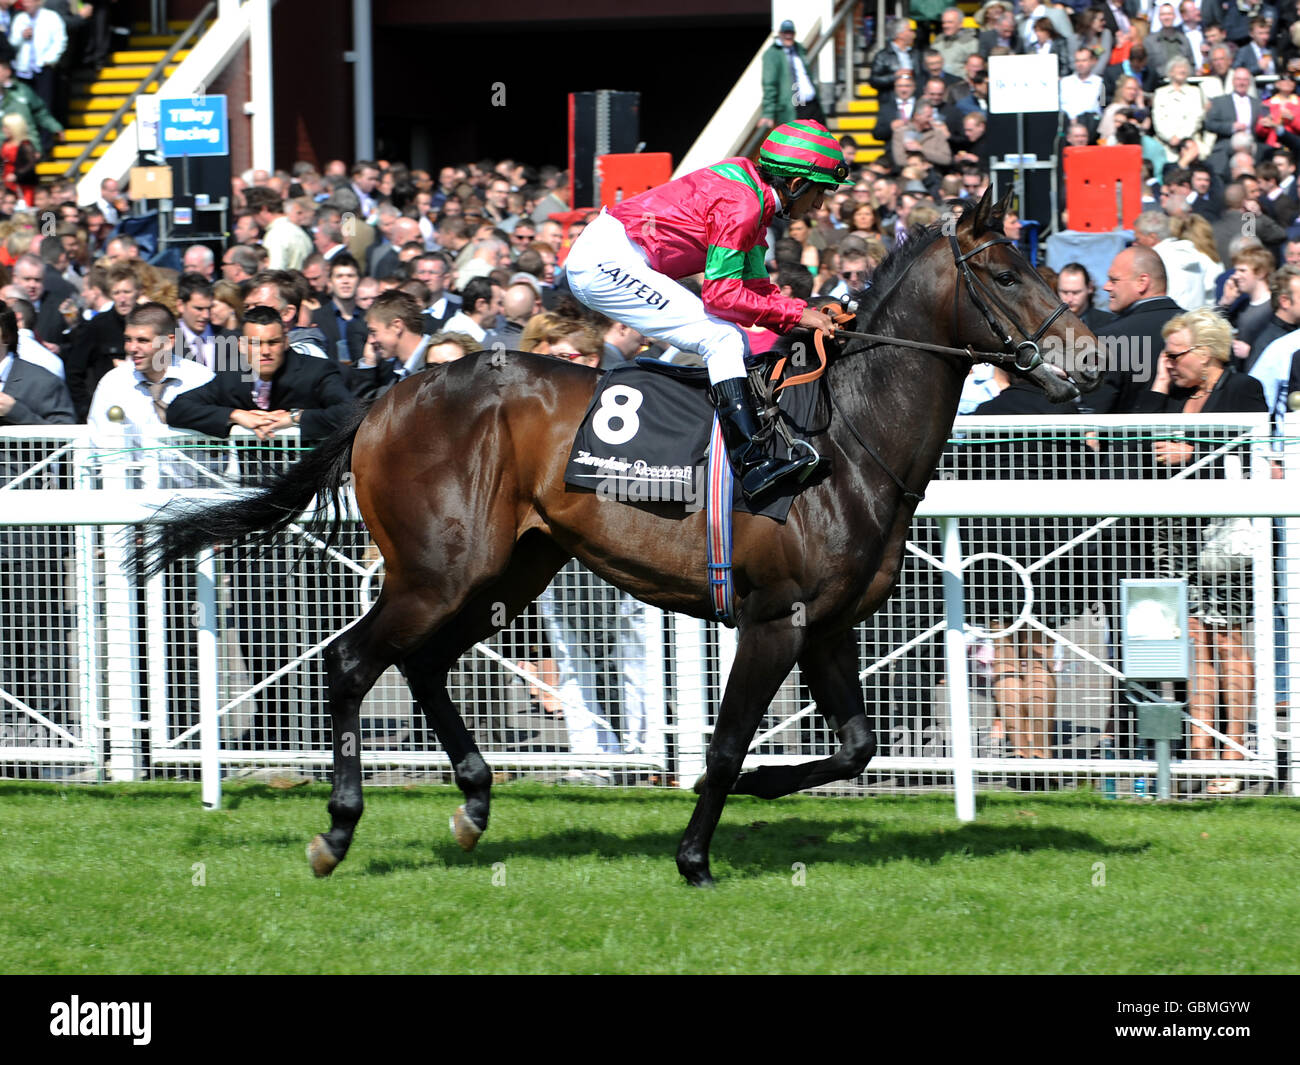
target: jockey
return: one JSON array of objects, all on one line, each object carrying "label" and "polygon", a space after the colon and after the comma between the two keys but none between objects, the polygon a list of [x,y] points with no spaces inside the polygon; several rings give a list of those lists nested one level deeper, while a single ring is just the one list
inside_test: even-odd
[{"label": "jockey", "polygon": [[[825,191],[847,181],[847,168],[837,141],[821,123],[805,120],[779,125],[763,142],[757,167],[747,158],[728,159],[632,197],[602,211],[575,241],[564,267],[573,294],[587,306],[648,336],[703,355],[731,461],[746,499],[752,501],[793,480],[805,480],[818,460],[807,453],[785,460],[767,456],[754,438],[759,429],[755,403],[744,364],[749,342],[738,325],[763,326],[784,334],[798,326],[833,333],[832,319],[799,299],[783,297],[769,280],[764,261],[764,236],[773,216],[799,217],[820,207]],[[703,271],[702,297],[695,297],[676,280]]]}]

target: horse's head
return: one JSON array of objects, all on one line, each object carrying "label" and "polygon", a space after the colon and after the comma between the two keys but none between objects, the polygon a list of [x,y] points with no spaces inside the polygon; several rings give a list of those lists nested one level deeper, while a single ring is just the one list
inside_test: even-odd
[{"label": "horse's head", "polygon": [[1004,368],[1037,384],[1054,403],[1072,399],[1100,384],[1096,336],[1069,310],[1002,231],[1011,193],[995,204],[989,190],[974,208],[965,210],[956,226],[946,219],[944,234],[955,268],[952,329],[957,344],[979,351],[1002,354]]}]

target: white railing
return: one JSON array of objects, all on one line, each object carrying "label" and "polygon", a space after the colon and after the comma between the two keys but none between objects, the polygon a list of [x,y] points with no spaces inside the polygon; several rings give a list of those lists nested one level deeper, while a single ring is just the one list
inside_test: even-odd
[{"label": "white railing", "polygon": [[[1262,415],[1190,419],[958,419],[955,440],[921,506],[899,594],[860,629],[863,683],[882,744],[865,783],[879,791],[930,775],[955,787],[959,816],[972,817],[976,778],[1042,777],[1067,785],[1099,780],[1122,793],[1154,772],[1115,711],[1119,680],[1105,602],[1120,571],[1145,571],[1169,516],[1255,515],[1264,532],[1250,573],[1233,592],[1245,597],[1255,678],[1248,735],[1238,742],[1214,722],[1194,724],[1230,755],[1175,764],[1175,776],[1276,780],[1286,728],[1277,719],[1277,684],[1300,684],[1300,506],[1294,448],[1278,449]],[[14,632],[42,603],[70,621],[49,643],[68,694],[56,696],[23,674],[0,673],[0,774],[129,780],[161,772],[202,770],[205,804],[219,805],[221,775],[241,766],[271,765],[323,771],[331,762],[319,654],[336,629],[362,613],[378,593],[382,567],[354,513],[324,564],[296,567],[293,551],[311,540],[296,526],[280,548],[249,564],[210,554],[142,584],[129,567],[126,537],[176,491],[140,487],[140,473],[161,468],[148,452],[195,441],[193,434],[164,433],[136,457],[91,453],[85,428],[0,431],[0,536],[26,535],[18,545],[46,582],[24,599],[0,581],[0,630]],[[691,784],[699,773],[735,646],[733,630],[639,606],[573,567],[567,569],[549,600],[506,634],[472,649],[450,678],[452,692],[495,769]],[[983,657],[1031,635],[1051,651],[1051,759],[1008,759],[996,736],[1002,708],[981,675]],[[415,713],[399,676],[390,670],[363,706],[363,763],[373,775],[389,769],[447,770],[447,760]],[[758,730],[748,764],[786,764],[824,755],[835,742],[803,692],[796,669]],[[1103,479],[1122,453],[1142,466],[1150,432],[1200,441],[1203,455],[1171,477]],[[255,442],[238,434],[213,460],[197,463],[196,483],[219,484]],[[1120,733],[1118,757],[1102,761],[1097,743],[1104,730]],[[267,653],[248,642],[269,630],[279,642]],[[1048,453],[1073,479],[1044,476]],[[230,490],[217,486],[181,494],[218,496]],[[278,707],[275,727],[264,725],[269,706]],[[1274,460],[1286,468],[1286,479],[1273,479]],[[1225,469],[1241,477],[1204,479]]]}]

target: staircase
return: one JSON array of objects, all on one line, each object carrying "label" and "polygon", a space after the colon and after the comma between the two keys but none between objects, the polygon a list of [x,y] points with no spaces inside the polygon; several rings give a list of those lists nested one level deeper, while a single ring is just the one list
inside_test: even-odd
[{"label": "staircase", "polygon": [[[83,71],[81,79],[72,82],[65,142],[55,145],[50,158],[38,164],[37,173],[41,178],[52,179],[64,177],[79,178],[90,170],[96,158],[103,155],[121,131],[134,122],[134,112],[126,113],[119,130],[111,130],[75,175],[68,170],[84,149],[127,98],[141,83],[190,23],[182,20],[168,22],[168,35],[152,35],[148,23],[135,23],[126,49],[111,53],[107,64],[96,72]],[[164,68],[163,77],[170,76],[190,50],[177,51],[173,63]],[[155,81],[143,88],[142,92],[155,92],[161,82]]]},{"label": "staircase", "polygon": [[[834,113],[828,116],[828,128],[838,137],[846,134],[853,136],[858,145],[857,160],[864,163],[873,161],[885,154],[888,142],[875,136],[876,117],[879,110],[879,102],[876,89],[869,84],[870,65],[865,58],[865,54],[859,51],[855,58],[858,64],[854,99],[840,101]],[[956,4],[966,15],[964,22],[965,28],[979,30],[972,16],[982,5],[974,0],[961,0]],[[918,96],[923,87],[918,85]]]}]

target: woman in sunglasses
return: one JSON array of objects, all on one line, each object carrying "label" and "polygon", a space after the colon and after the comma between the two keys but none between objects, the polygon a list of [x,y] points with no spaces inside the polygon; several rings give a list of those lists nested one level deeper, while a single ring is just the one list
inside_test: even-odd
[{"label": "woman in sunglasses", "polygon": [[[1216,729],[1243,746],[1254,689],[1253,666],[1243,628],[1252,616],[1251,566],[1211,566],[1204,544],[1210,519],[1157,518],[1153,558],[1157,577],[1188,579],[1189,629],[1194,647],[1193,674],[1188,686],[1188,712],[1197,721]],[[1228,371],[1233,336],[1228,323],[1210,308],[1201,308],[1172,318],[1163,328],[1164,345],[1151,389],[1139,399],[1135,414],[1199,414],[1264,412],[1268,409],[1260,382],[1248,375]],[[1155,463],[1173,473],[1210,454],[1213,445],[1165,440],[1150,444]],[[1200,727],[1190,728],[1189,745],[1192,759],[1241,760],[1240,751],[1226,745],[1218,752],[1214,737]],[[1206,786],[1208,794],[1233,794],[1241,791],[1241,778],[1211,779]],[[1207,468],[1208,476],[1223,475],[1218,464]],[[1188,787],[1195,788],[1200,778],[1189,778]]]}]

